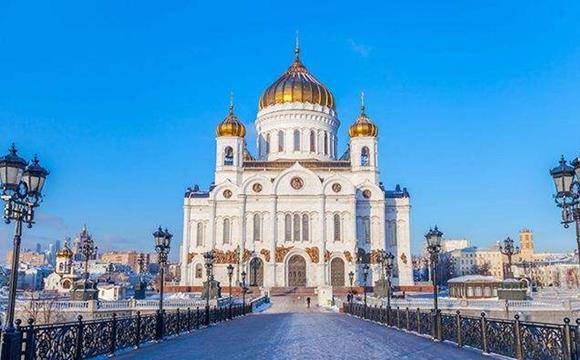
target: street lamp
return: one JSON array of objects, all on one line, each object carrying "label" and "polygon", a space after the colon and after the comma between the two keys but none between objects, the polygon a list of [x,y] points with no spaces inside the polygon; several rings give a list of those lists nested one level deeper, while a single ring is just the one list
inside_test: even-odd
[{"label": "street lamp", "polygon": [[231,264],[229,264],[227,268],[227,270],[229,281],[229,317],[231,320],[232,316],[232,280],[234,269],[233,265]]},{"label": "street lamp", "polygon": [[559,166],[553,168],[550,172],[555,184],[556,190],[555,201],[558,207],[562,209],[562,223],[567,229],[571,223],[575,223],[576,227],[577,255],[580,266],[580,156],[571,162],[571,166],[567,165],[566,161],[562,155]]},{"label": "street lamp", "polygon": [[2,359],[10,346],[7,345],[14,332],[14,315],[16,296],[17,280],[22,231],[22,224],[25,223],[29,229],[34,223],[34,209],[39,206],[42,201],[42,191],[46,177],[50,174],[47,170],[41,167],[36,155],[29,164],[22,158],[17,155],[17,151],[13,143],[8,154],[0,158],[0,179],[1,199],[5,202],[4,217],[6,225],[15,220],[15,230],[13,240],[12,258],[11,265],[12,269],[10,277],[8,306],[6,312],[5,333],[2,348]]},{"label": "street lamp", "polygon": [[507,256],[508,260],[508,264],[506,273],[504,277],[510,279],[514,277],[512,270],[512,259],[513,255],[519,254],[520,250],[518,246],[514,246],[514,242],[509,236],[504,240],[504,244],[499,246],[499,250],[501,254]]},{"label": "street lamp", "polygon": [[434,315],[433,338],[437,340],[439,337],[439,323],[438,296],[438,292],[436,280],[436,275],[435,268],[438,261],[438,256],[441,249],[441,242],[443,234],[436,225],[434,228],[429,230],[425,236],[427,243],[427,250],[430,254],[431,272],[431,276],[433,285],[434,307]]},{"label": "street lamp", "polygon": [[80,253],[85,257],[84,272],[83,297],[83,300],[87,300],[87,288],[89,276],[88,266],[88,262],[96,252],[98,249],[95,245],[93,240],[88,231],[88,230],[85,224],[79,236],[80,240]]},{"label": "street lamp", "polygon": [[158,256],[158,262],[160,269],[160,297],[158,313],[158,340],[161,340],[163,337],[164,328],[163,321],[163,311],[164,289],[164,275],[165,267],[167,263],[171,240],[173,236],[167,229],[163,230],[160,225],[157,230],[153,234],[154,239],[155,243],[155,250]]},{"label": "street lamp", "polygon": [[369,266],[368,264],[364,264],[363,267],[363,283],[364,303],[364,316],[366,319],[367,307],[367,288],[366,288],[368,276],[369,274]]},{"label": "street lamp", "polygon": [[207,278],[206,285],[206,316],[205,321],[206,319],[206,326],[209,326],[210,320],[210,312],[209,314],[210,306],[210,292],[213,281],[213,269],[215,257],[213,250],[211,250],[203,254],[206,270],[206,274]]},{"label": "street lamp", "polygon": [[243,312],[245,315],[245,308],[246,304],[245,303],[246,285],[246,275],[247,275],[245,271],[242,271],[241,275],[242,279],[242,292],[243,308]]},{"label": "street lamp", "polygon": [[350,285],[350,302],[352,302],[354,295],[353,289],[354,275],[355,275],[353,271],[351,271],[348,273]]},{"label": "street lamp", "polygon": [[391,253],[386,253],[381,259],[381,263],[384,269],[384,272],[386,276],[387,286],[387,308],[390,313],[391,303],[391,287],[392,289],[391,282],[392,270],[394,266],[394,255]]}]

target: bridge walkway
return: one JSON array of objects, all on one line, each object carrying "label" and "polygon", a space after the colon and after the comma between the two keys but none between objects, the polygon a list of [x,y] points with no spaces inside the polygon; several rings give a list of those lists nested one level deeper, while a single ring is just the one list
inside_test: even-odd
[{"label": "bridge walkway", "polygon": [[170,360],[187,359],[313,359],[443,359],[447,360],[484,359],[483,355],[468,349],[459,349],[451,343],[436,343],[426,338],[396,330],[339,313],[316,311],[315,308],[301,312],[285,312],[283,305],[263,313],[253,314],[241,319],[221,324],[157,344],[150,344],[141,349],[118,355],[118,359],[166,359]]}]

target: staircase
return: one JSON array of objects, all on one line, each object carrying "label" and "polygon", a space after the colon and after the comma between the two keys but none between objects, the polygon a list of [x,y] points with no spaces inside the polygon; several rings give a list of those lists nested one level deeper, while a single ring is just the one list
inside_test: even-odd
[{"label": "staircase", "polygon": [[[268,312],[281,313],[285,313],[310,312],[317,311],[318,299],[317,293],[315,287],[272,287],[270,290],[270,296],[272,303],[272,307]],[[307,300],[308,296],[311,300],[311,305],[309,309],[307,306]]]}]

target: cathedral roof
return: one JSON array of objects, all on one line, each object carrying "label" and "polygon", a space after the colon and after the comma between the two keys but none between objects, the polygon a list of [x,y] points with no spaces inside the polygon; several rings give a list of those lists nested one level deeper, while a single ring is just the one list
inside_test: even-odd
[{"label": "cathedral roof", "polygon": [[68,243],[66,242],[65,241],[63,248],[57,252],[56,256],[59,257],[72,258],[73,254],[72,250],[68,247]]},{"label": "cathedral roof", "polygon": [[244,137],[246,132],[245,127],[241,122],[234,112],[234,107],[232,102],[229,107],[229,111],[227,116],[219,123],[216,129],[216,134],[218,137],[225,136],[229,136]]},{"label": "cathedral roof", "polygon": [[315,104],[335,109],[335,100],[330,90],[312,75],[300,60],[300,49],[296,46],[295,53],[295,59],[286,72],[279,77],[276,81],[267,88],[261,96],[259,102],[259,110],[272,105],[296,102]]},{"label": "cathedral roof", "polygon": [[358,117],[355,122],[351,125],[349,129],[349,133],[350,137],[374,137],[378,136],[378,128],[371,120],[368,116],[365,111],[364,98],[364,93],[361,97],[361,106],[360,113]]}]

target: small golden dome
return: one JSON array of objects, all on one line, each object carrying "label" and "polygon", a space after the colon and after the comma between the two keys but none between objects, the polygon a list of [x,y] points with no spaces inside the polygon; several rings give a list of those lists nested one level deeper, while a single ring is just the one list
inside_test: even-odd
[{"label": "small golden dome", "polygon": [[259,110],[272,105],[285,103],[298,102],[322,105],[335,110],[335,100],[330,90],[310,74],[306,67],[301,62],[299,56],[300,49],[298,47],[294,50],[296,55],[294,61],[285,73],[264,91],[259,101]]},{"label": "small golden dome", "polygon": [[350,137],[378,137],[378,128],[365,113],[365,107],[363,103],[361,106],[361,110],[360,114],[355,122],[351,125],[349,129],[349,133]]},{"label": "small golden dome", "polygon": [[71,258],[73,257],[73,253],[68,246],[67,242],[65,242],[63,248],[57,252],[56,257],[60,257]]},{"label": "small golden dome", "polygon": [[235,116],[233,102],[229,108],[229,112],[222,122],[219,123],[216,130],[216,134],[218,137],[227,136],[244,137],[246,132],[245,127],[240,121],[236,114]]}]

